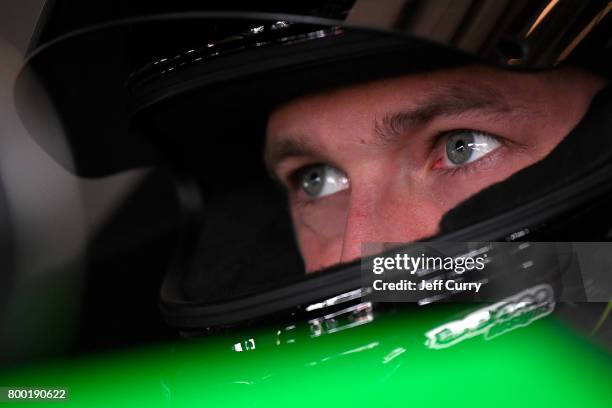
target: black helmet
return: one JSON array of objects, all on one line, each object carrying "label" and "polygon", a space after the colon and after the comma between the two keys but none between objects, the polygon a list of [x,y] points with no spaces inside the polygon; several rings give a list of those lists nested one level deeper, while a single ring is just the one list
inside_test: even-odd
[{"label": "black helmet", "polygon": [[[40,145],[80,176],[98,177],[145,165],[160,165],[174,176],[185,221],[181,241],[163,284],[160,298],[167,321],[183,330],[196,331],[213,326],[231,326],[276,314],[309,313],[362,298],[361,263],[351,262],[305,277],[283,198],[268,179],[261,157],[266,118],[274,107],[316,89],[340,87],[369,80],[476,63],[517,71],[543,70],[565,65],[576,65],[610,78],[612,37],[608,1],[375,1],[241,2],[161,2],[99,2],[74,19],[77,2],[65,0],[49,14],[16,84],[16,96],[22,119]],[[612,198],[612,91],[607,87],[596,96],[582,121],[547,158],[476,194],[445,214],[438,234],[427,240],[439,242],[546,241],[609,241],[612,235],[612,220],[608,212]],[[41,86],[55,104],[71,149],[69,153],[53,151],[55,143],[37,122],[37,99]],[[572,291],[577,300],[589,300],[588,293]],[[528,283],[533,285],[550,280],[530,277]]]}]

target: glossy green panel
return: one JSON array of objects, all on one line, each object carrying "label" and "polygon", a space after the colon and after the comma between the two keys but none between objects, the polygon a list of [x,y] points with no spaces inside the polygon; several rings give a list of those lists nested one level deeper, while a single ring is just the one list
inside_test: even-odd
[{"label": "glossy green panel", "polygon": [[531,320],[517,321],[491,339],[491,332],[462,337],[452,346],[435,349],[427,341],[426,332],[453,322],[462,322],[468,312],[456,306],[433,306],[418,313],[405,312],[383,314],[349,329],[313,337],[307,324],[277,328],[256,329],[232,335],[218,336],[86,358],[75,361],[60,361],[6,372],[0,376],[0,384],[14,386],[69,386],[71,401],[58,403],[32,402],[30,406],[101,407],[197,407],[242,406],[255,407],[288,406],[485,406],[608,407],[612,398],[612,359],[610,354],[569,328],[552,315]]}]

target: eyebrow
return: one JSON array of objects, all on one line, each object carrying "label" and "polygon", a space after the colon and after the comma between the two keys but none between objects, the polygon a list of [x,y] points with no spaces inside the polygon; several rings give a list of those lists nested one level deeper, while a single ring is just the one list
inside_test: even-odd
[{"label": "eyebrow", "polygon": [[264,150],[264,161],[267,171],[272,178],[277,180],[278,178],[274,170],[276,164],[289,157],[312,156],[321,156],[315,144],[306,137],[297,135],[297,136],[285,137],[279,141],[270,145],[267,142]]},{"label": "eyebrow", "polygon": [[458,116],[473,111],[486,112],[490,114],[498,114],[512,112],[510,105],[501,93],[491,87],[481,84],[477,86],[464,82],[456,82],[442,86],[431,93],[424,99],[416,103],[417,107],[398,112],[386,114],[375,122],[374,129],[379,142],[387,144],[404,135],[412,128],[425,125],[440,117]]},{"label": "eyebrow", "polygon": [[[403,110],[398,112],[388,113],[377,119],[374,124],[374,130],[378,142],[386,145],[407,134],[410,129],[419,126],[423,126],[440,117],[458,116],[473,111],[486,112],[490,114],[499,114],[513,111],[511,106],[501,93],[491,87],[484,84],[475,84],[461,81],[442,85],[417,102],[416,107]],[[301,156],[321,156],[316,144],[303,135],[284,136],[278,141],[271,143],[266,143],[264,154],[264,161],[269,174],[276,179],[274,169],[277,164],[286,158]]]}]

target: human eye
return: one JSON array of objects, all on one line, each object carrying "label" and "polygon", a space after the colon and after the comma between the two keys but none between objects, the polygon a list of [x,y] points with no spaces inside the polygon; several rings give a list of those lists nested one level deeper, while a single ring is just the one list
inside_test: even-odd
[{"label": "human eye", "polygon": [[294,175],[296,188],[300,190],[312,199],[317,199],[337,193],[348,188],[350,183],[347,175],[342,171],[332,166],[325,164],[314,164],[298,170]]},{"label": "human eye", "polygon": [[467,165],[480,159],[499,148],[502,144],[498,138],[485,132],[473,130],[457,130],[446,134],[443,139],[444,156],[440,163],[439,167],[446,168],[455,168]]}]

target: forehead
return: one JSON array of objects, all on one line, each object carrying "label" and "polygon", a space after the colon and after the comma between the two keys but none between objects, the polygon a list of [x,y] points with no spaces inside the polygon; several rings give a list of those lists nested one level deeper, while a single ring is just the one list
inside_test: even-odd
[{"label": "forehead", "polygon": [[337,89],[317,92],[298,98],[275,109],[269,116],[267,134],[269,139],[280,132],[285,133],[300,130],[305,131],[311,120],[320,125],[332,120],[339,127],[344,119],[353,123],[361,118],[365,120],[379,113],[388,111],[398,107],[407,108],[419,106],[436,93],[463,92],[477,98],[478,88],[490,93],[493,89],[500,94],[517,94],[516,80],[512,80],[511,75],[501,70],[476,66],[401,76],[359,84]]}]

